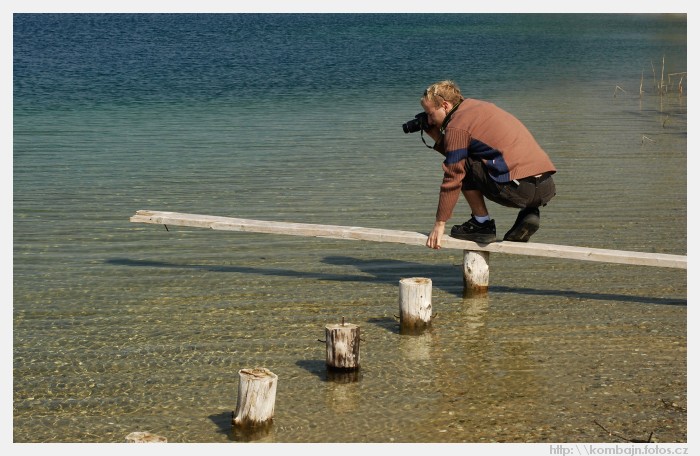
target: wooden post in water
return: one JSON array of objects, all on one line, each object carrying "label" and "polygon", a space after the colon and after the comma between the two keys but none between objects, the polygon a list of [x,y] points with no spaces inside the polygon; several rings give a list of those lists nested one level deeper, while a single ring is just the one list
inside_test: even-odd
[{"label": "wooden post in water", "polygon": [[326,366],[331,369],[348,370],[357,370],[360,366],[360,326],[346,322],[343,316],[341,324],[330,324],[325,326],[326,346]]},{"label": "wooden post in water", "polygon": [[132,432],[126,436],[125,441],[127,443],[167,443],[167,438],[159,435],[148,432],[136,431],[137,432]]},{"label": "wooden post in water", "polygon": [[269,425],[273,419],[275,404],[277,383],[278,377],[272,372],[265,368],[255,368],[251,369],[240,369],[239,374],[240,379],[239,383],[237,403],[232,424],[237,427],[248,428]]},{"label": "wooden post in water", "polygon": [[464,296],[483,294],[488,291],[489,277],[489,251],[484,251],[464,250],[463,261]]},{"label": "wooden post in water", "polygon": [[405,278],[400,280],[399,294],[400,328],[402,333],[419,332],[430,325],[432,316],[432,281],[428,278],[416,277],[418,278]]}]

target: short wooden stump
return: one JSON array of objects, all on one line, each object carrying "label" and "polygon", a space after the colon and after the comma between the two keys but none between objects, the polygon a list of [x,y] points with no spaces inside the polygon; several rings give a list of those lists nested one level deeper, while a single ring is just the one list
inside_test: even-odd
[{"label": "short wooden stump", "polygon": [[463,259],[463,271],[464,297],[475,296],[487,293],[489,285],[489,251],[478,251],[464,250]]},{"label": "short wooden stump", "polygon": [[232,422],[233,426],[249,428],[266,425],[272,422],[274,414],[277,384],[278,376],[266,368],[254,368],[252,369],[241,369],[239,372],[239,382],[237,403]]},{"label": "short wooden stump", "polygon": [[404,278],[400,280],[399,295],[400,326],[402,333],[418,332],[425,329],[430,325],[432,317],[432,281],[428,278],[417,277],[415,278]]},{"label": "short wooden stump", "polygon": [[343,322],[339,324],[330,324],[325,326],[326,348],[326,364],[329,369],[342,370],[356,370],[360,368],[360,326],[350,323],[345,323],[343,318]]}]

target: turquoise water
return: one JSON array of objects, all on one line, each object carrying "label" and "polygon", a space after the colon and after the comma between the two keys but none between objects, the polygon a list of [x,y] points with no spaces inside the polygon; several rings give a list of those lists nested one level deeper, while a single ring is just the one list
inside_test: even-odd
[{"label": "turquoise water", "polygon": [[[454,78],[469,97],[488,99],[515,113],[533,132],[558,167],[556,197],[545,210],[535,242],[678,254],[687,254],[687,77],[674,76],[666,94],[656,92],[653,79],[686,71],[686,16],[630,15],[14,15],[13,250],[13,437],[15,442],[121,442],[130,431],[151,431],[176,442],[239,442],[230,427],[240,368],[267,367],[280,377],[274,427],[260,442],[509,442],[615,441],[594,422],[633,439],[653,433],[660,442],[686,441],[687,271],[492,254],[490,289],[486,298],[462,297],[461,253],[395,245],[201,230],[128,223],[136,210],[151,209],[258,219],[360,226],[427,232],[432,226],[441,176],[440,157],[400,127],[418,112],[421,90],[438,79]],[[351,384],[327,379],[322,338],[325,325],[342,319],[362,326],[362,379]],[[409,276],[431,277],[436,320],[431,331],[417,338],[398,334],[398,280]],[[514,210],[491,206],[500,235],[512,225]],[[468,218],[468,206],[460,201],[453,222]]]}]

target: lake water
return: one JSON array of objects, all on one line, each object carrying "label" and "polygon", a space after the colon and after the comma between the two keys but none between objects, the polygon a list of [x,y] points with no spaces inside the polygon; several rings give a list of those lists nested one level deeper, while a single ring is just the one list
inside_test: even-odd
[{"label": "lake water", "polygon": [[[133,224],[128,219],[139,209],[429,232],[433,223],[441,177],[441,156],[423,146],[417,134],[405,135],[400,126],[420,111],[419,97],[429,84],[445,78],[457,80],[466,96],[493,101],[525,122],[556,165],[557,195],[542,212],[542,225],[533,242],[686,255],[687,248],[687,74],[686,15],[504,14],[165,14],[14,14],[13,35],[13,441],[18,442],[122,442],[131,431],[150,431],[175,442],[464,442],[620,442],[624,439],[687,442],[687,270],[492,254],[490,287],[487,296],[467,298],[462,295],[461,252],[412,246]],[[231,415],[236,405],[239,368],[266,367],[279,376],[274,425],[265,435],[242,437],[231,431]],[[360,380],[343,383],[327,376],[323,328],[342,319],[361,326],[362,335]],[[431,330],[417,337],[399,334],[398,287],[402,277],[431,277],[434,320]],[[510,228],[517,212],[490,204],[500,237]],[[470,208],[461,200],[450,224],[467,220]],[[655,88],[662,74],[667,87],[663,95]]]}]

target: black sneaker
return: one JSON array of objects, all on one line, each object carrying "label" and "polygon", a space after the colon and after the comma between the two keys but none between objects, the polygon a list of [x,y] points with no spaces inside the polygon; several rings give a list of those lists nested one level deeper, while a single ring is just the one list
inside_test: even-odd
[{"label": "black sneaker", "polygon": [[532,234],[533,234],[538,230],[539,226],[540,216],[538,208],[524,208],[519,213],[513,226],[505,235],[503,241],[520,242],[527,242]]},{"label": "black sneaker", "polygon": [[451,236],[458,239],[474,241],[480,243],[488,243],[496,241],[496,227],[493,219],[487,221],[483,223],[477,222],[473,217],[461,225],[456,225],[451,228]]}]

